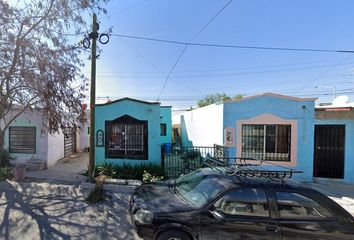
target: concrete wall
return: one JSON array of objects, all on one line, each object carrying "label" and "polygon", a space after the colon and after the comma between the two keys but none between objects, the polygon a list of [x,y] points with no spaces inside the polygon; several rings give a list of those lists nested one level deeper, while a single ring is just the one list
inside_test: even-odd
[{"label": "concrete wall", "polygon": [[[239,129],[242,125],[237,126],[237,122],[246,123],[248,121],[252,123],[252,119],[258,120],[257,124],[278,124],[281,122],[291,125],[291,134],[293,138],[292,143],[295,143],[296,149],[291,164],[284,162],[279,162],[280,165],[294,167],[299,170],[303,170],[305,173],[295,177],[299,180],[311,180],[312,178],[313,167],[314,123],[314,100],[304,101],[299,101],[289,98],[264,95],[264,96],[261,95],[256,97],[237,102],[226,102],[224,105],[224,127],[233,127],[235,130],[235,145],[236,146],[230,148],[230,156],[239,156],[241,149],[235,147],[240,146],[241,136],[241,129]],[[265,118],[264,116],[269,116]]]},{"label": "concrete wall", "polygon": [[223,145],[223,104],[213,104],[208,106],[185,112],[177,116],[173,116],[173,124],[179,124],[181,129],[182,141],[182,146],[202,146],[211,147],[215,144]]},{"label": "concrete wall", "polygon": [[325,180],[332,181],[341,181],[354,184],[354,173],[353,175],[354,167],[354,119],[348,120],[349,119],[344,120],[336,119],[316,119],[315,122],[316,125],[345,125],[345,143],[344,150],[345,148],[344,161],[344,178],[343,180],[335,179],[327,179]]},{"label": "concrete wall", "polygon": [[[29,159],[35,159],[46,160],[47,158],[48,141],[47,134],[47,130],[43,123],[43,119],[41,114],[36,110],[31,111],[27,111],[21,114],[12,122],[10,126],[36,127],[36,154],[30,154],[10,153],[11,157],[16,159],[16,162],[24,162]],[[9,129],[6,129],[4,137],[4,148],[8,150],[9,148]]]},{"label": "concrete wall", "polygon": [[90,123],[89,118],[84,124],[80,124],[79,129],[78,127],[77,143],[78,149],[76,149],[80,152],[84,151],[84,149],[89,147],[90,143],[89,142],[90,137],[89,130]]},{"label": "concrete wall", "polygon": [[63,158],[64,158],[64,135],[62,132],[62,130],[59,130],[59,133],[48,134],[48,152],[47,161],[48,167],[52,166],[53,165],[59,160]]},{"label": "concrete wall", "polygon": [[354,120],[354,111],[352,108],[349,112],[349,110],[342,111],[342,110],[339,111],[334,109],[334,111],[329,108],[330,109],[316,109],[315,115],[315,119],[325,119],[323,120],[330,119],[337,119],[344,120],[342,119]]},{"label": "concrete wall", "polygon": [[114,120],[126,114],[136,119],[148,121],[148,160],[122,159],[113,159],[105,158],[105,147],[96,147],[95,158],[96,164],[100,165],[105,162],[117,165],[121,165],[125,163],[134,164],[146,164],[150,163],[159,164],[161,163],[161,151],[160,128],[160,104],[149,104],[141,101],[137,101],[126,99],[121,99],[123,100],[114,101],[110,103],[101,105],[96,105],[95,117],[96,121],[95,131],[102,130],[105,134],[106,138],[105,127],[105,121],[109,121]]}]

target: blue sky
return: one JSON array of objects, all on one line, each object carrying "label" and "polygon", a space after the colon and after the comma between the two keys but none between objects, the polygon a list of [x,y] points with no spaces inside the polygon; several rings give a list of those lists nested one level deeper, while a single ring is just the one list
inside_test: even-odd
[{"label": "blue sky", "polygon": [[[348,50],[354,50],[354,1],[325,1],[303,1],[269,0],[265,1],[233,0],[197,37],[196,35],[208,22],[228,1],[214,0],[113,0],[108,6],[108,16],[97,16],[100,23],[100,32],[104,33],[109,27],[113,26],[113,34],[129,35],[187,42],[191,41],[200,43],[270,47]],[[160,99],[163,105],[171,105],[176,109],[188,108],[196,105],[197,100],[208,94],[225,93],[231,96],[239,94],[246,96],[267,92],[271,92],[302,97],[318,97],[320,102],[332,101],[334,89],[340,95],[345,93],[353,99],[354,87],[354,55],[345,53],[281,51],[188,46],[167,82]],[[100,45],[102,52],[97,62],[97,96],[101,98],[108,96],[113,100],[123,97],[130,97],[150,101],[156,101],[166,80],[166,76],[176,62],[184,46],[180,45],[111,36],[110,41],[107,45]],[[87,74],[91,64],[87,61]]]}]

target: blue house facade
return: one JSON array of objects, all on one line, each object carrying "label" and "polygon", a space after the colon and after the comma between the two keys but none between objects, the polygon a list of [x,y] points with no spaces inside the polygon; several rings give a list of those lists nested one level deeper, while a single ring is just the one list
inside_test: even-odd
[{"label": "blue house facade", "polygon": [[264,164],[269,168],[285,167],[303,171],[303,174],[294,175],[294,179],[300,181],[338,181],[348,183],[354,183],[354,137],[354,104],[341,107],[335,106],[315,107],[315,98],[299,98],[269,93],[250,97],[235,101],[218,103],[186,112],[173,118],[173,124],[180,128],[182,137],[182,146],[211,146],[218,144],[228,148],[229,157],[246,157],[264,160]]},{"label": "blue house facade", "polygon": [[248,97],[238,101],[233,101],[214,104],[185,113],[174,119],[179,122],[182,133],[182,145],[205,146],[222,145],[228,148],[230,157],[246,157],[266,160],[265,164],[269,164],[269,167],[276,165],[293,168],[299,170],[304,171],[304,174],[297,176],[298,180],[311,180],[313,171],[314,119],[315,111],[314,104],[315,98],[298,98],[268,93],[257,96]]},{"label": "blue house facade", "polygon": [[147,102],[129,98],[123,98],[109,103],[96,105],[95,116],[95,128],[96,132],[95,141],[95,157],[96,165],[100,165],[107,163],[115,165],[132,164],[161,164],[161,145],[171,143],[171,107],[161,107],[159,102]]},{"label": "blue house facade", "polygon": [[342,181],[350,183],[354,183],[354,174],[353,176],[354,167],[354,111],[353,107],[340,107],[330,106],[322,107],[316,107],[314,133],[314,170],[313,175],[315,179],[320,179],[325,178],[329,180]]}]

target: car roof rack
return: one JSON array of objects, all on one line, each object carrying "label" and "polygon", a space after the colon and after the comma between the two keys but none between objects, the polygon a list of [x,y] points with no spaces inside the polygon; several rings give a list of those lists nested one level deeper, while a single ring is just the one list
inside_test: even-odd
[{"label": "car roof rack", "polygon": [[[233,158],[217,158],[207,157],[203,163],[207,166],[217,170],[221,172],[220,166],[227,171],[228,175],[237,177],[240,181],[240,177],[260,178],[264,178],[272,180],[279,180],[284,181],[284,179],[288,179],[292,178],[293,174],[302,173],[303,172],[272,163],[268,161],[262,160],[258,160],[254,158],[237,157]],[[263,162],[274,166],[280,168],[280,170],[260,169],[260,167],[264,167]],[[233,163],[229,162],[233,159]]]}]

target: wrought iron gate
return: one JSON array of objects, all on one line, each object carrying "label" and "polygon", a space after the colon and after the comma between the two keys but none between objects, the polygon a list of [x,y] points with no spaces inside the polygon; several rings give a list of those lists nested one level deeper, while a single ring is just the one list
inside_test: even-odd
[{"label": "wrought iron gate", "polygon": [[72,127],[68,127],[64,129],[64,156],[66,157],[76,152],[76,128]]},{"label": "wrought iron gate", "polygon": [[333,178],[344,178],[344,156],[345,134],[345,125],[315,125],[315,139],[314,162],[314,177]]}]

